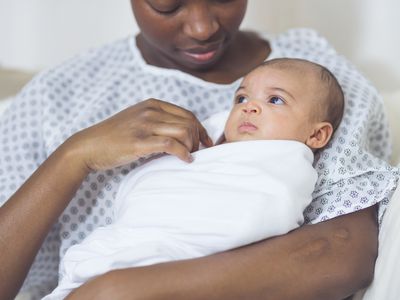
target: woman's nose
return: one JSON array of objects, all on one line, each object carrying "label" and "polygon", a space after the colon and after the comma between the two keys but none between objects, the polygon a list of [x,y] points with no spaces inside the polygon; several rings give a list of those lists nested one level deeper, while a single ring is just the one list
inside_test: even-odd
[{"label": "woman's nose", "polygon": [[189,9],[186,18],[183,28],[185,34],[196,40],[201,41],[206,41],[212,37],[219,29],[219,24],[217,20],[206,4],[200,4],[194,5]]},{"label": "woman's nose", "polygon": [[254,101],[250,101],[246,103],[246,104],[242,109],[243,112],[247,114],[259,114],[261,111],[261,106],[257,103]]}]

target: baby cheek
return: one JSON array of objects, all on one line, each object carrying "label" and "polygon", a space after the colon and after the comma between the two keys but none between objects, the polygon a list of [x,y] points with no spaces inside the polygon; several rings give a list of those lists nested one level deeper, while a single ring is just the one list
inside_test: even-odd
[{"label": "baby cheek", "polygon": [[235,113],[234,109],[230,114],[224,128],[224,134],[227,141],[228,141],[228,138],[232,138],[235,132],[237,122],[235,114]]},{"label": "baby cheek", "polygon": [[265,139],[287,140],[299,140],[301,135],[302,130],[294,126],[288,122],[274,122],[276,123],[271,123],[266,126],[263,131],[263,135]]},{"label": "baby cheek", "polygon": [[225,125],[224,131],[224,135],[227,142],[229,142],[232,137],[232,126],[230,121],[229,118]]},{"label": "baby cheek", "polygon": [[308,127],[303,124],[296,124],[292,129],[292,133],[288,132],[288,135],[292,134],[292,138],[291,139],[303,142],[307,139],[308,135]]}]

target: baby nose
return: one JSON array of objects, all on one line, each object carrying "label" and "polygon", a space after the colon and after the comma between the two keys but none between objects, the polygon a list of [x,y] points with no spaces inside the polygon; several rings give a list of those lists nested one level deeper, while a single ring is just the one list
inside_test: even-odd
[{"label": "baby nose", "polygon": [[243,112],[248,114],[253,113],[257,114],[261,112],[261,108],[257,103],[253,101],[249,101],[243,108]]}]

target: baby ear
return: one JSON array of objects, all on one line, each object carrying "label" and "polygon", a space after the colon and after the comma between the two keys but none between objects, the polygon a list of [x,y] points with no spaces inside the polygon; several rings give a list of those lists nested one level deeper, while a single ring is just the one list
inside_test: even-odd
[{"label": "baby ear", "polygon": [[306,145],[313,149],[319,149],[324,147],[329,141],[333,133],[333,129],[332,125],[328,122],[320,122],[315,125],[312,133],[308,138],[306,141]]}]

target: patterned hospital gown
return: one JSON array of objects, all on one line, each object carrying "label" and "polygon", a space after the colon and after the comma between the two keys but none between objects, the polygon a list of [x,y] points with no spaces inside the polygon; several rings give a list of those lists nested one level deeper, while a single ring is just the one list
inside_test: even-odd
[{"label": "patterned hospital gown", "polygon": [[[69,136],[80,130],[105,119],[125,108],[147,98],[156,98],[174,103],[192,111],[201,120],[219,111],[229,109],[240,80],[229,84],[210,83],[177,70],[165,69],[149,65],[143,60],[133,36],[85,53],[70,60],[60,66],[39,74],[17,97],[0,122],[0,203],[4,203],[10,196],[45,159]],[[272,52],[269,58],[288,57],[304,58],[324,65],[336,75],[345,93],[346,102],[343,120],[333,139],[325,150],[318,154],[315,163],[319,176],[311,205],[305,211],[306,223],[315,223],[380,203],[380,216],[382,216],[398,179],[398,170],[387,165],[383,160],[388,160],[390,153],[388,130],[382,101],[374,87],[350,64],[331,47],[326,40],[310,29],[294,29],[279,35],[263,35],[271,44]],[[140,162],[134,162],[126,166],[102,172],[91,173],[84,181],[73,199],[47,237],[24,284],[24,288],[33,292],[35,299],[56,285],[59,259],[71,245],[81,242],[96,227],[113,222],[112,208],[114,198],[121,179]]]}]

